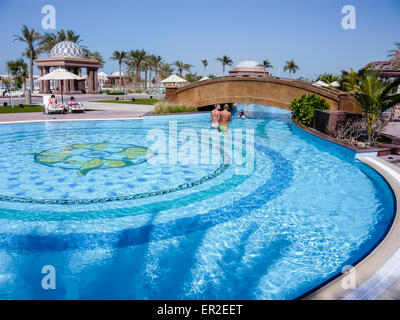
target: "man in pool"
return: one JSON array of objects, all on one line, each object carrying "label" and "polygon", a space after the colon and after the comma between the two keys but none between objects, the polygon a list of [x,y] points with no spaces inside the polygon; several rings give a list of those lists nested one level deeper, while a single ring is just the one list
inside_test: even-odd
[{"label": "man in pool", "polygon": [[241,110],[238,115],[233,118],[239,118],[246,119],[247,117],[244,112],[245,111]]},{"label": "man in pool", "polygon": [[211,128],[216,129],[218,129],[219,125],[220,115],[220,111],[221,107],[218,103],[213,111],[212,109],[211,115],[210,113]]},{"label": "man in pool", "polygon": [[229,106],[226,104],[224,105],[224,109],[221,113],[220,111],[219,129],[222,132],[227,132],[229,129],[229,122],[231,122],[232,118],[231,113],[227,110],[229,110]]}]

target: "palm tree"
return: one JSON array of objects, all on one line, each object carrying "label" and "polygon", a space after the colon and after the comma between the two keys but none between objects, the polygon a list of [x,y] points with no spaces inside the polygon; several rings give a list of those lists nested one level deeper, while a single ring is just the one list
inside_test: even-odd
[{"label": "palm tree", "polygon": [[119,82],[121,86],[122,84],[122,73],[121,75],[122,69],[122,65],[125,64],[126,60],[128,56],[128,53],[124,51],[116,51],[118,50],[114,51],[112,56],[110,58],[111,60],[118,61],[119,67]]},{"label": "palm tree", "polygon": [[387,84],[380,80],[378,72],[370,71],[366,71],[360,78],[360,87],[359,91],[356,91],[354,97],[356,102],[361,108],[366,118],[368,127],[368,142],[371,146],[372,140],[372,136],[376,119],[385,111],[400,102],[400,94],[391,94],[391,91],[395,88],[400,85],[400,78],[397,79]]},{"label": "palm tree", "polygon": [[296,73],[296,72],[299,68],[295,63],[294,59],[289,60],[291,61],[286,61],[286,65],[284,66],[283,71],[287,71],[288,69],[289,73],[289,79],[291,76],[291,72]]},{"label": "palm tree", "polygon": [[151,57],[147,56],[146,57],[142,64],[142,69],[144,70],[145,74],[145,89],[147,89],[147,85],[148,81],[147,78],[149,71],[150,73],[149,78],[151,78],[151,63],[150,58]]},{"label": "palm tree", "polygon": [[267,71],[267,69],[272,68],[273,68],[273,67],[269,60],[268,59],[264,59],[266,60],[263,60],[262,67],[265,68],[263,69]]},{"label": "palm tree", "polygon": [[102,68],[104,65],[104,60],[102,56],[99,52],[96,51],[92,52],[88,49],[86,48],[82,48],[86,55],[88,59],[94,60],[100,63]]},{"label": "palm tree", "polygon": [[143,62],[145,61],[147,54],[147,52],[143,49],[139,50],[131,50],[129,53],[128,59],[126,63],[130,69],[135,69],[136,77],[136,84],[139,83],[140,79],[140,70],[141,72],[143,66]]},{"label": "palm tree", "polygon": [[160,65],[160,77],[164,79],[171,75],[174,72],[174,68],[171,67],[171,65],[165,62],[162,62]]},{"label": "palm tree", "polygon": [[361,72],[357,73],[351,68],[349,72],[344,70],[343,69],[342,73],[339,83],[340,81],[341,87],[339,88],[343,91],[354,93],[356,91],[360,91],[360,80]]},{"label": "palm tree", "polygon": [[56,44],[62,41],[70,41],[75,43],[79,43],[83,41],[81,39],[79,34],[72,30],[66,30],[62,29],[56,33],[45,33],[41,41],[40,46],[42,51],[49,53]]},{"label": "palm tree", "polygon": [[200,61],[202,62],[204,69],[204,77],[206,74],[206,69],[208,65],[208,63],[207,59],[204,59]]},{"label": "palm tree", "polygon": [[190,70],[193,66],[189,64],[186,64],[181,61],[177,61],[173,64],[177,67],[178,71],[180,77],[182,77],[182,74],[184,70],[190,73]]},{"label": "palm tree", "polygon": [[388,55],[386,56],[391,57],[395,56],[396,53],[399,49],[400,51],[400,42],[396,42],[395,45],[398,48],[393,49],[388,51]]},{"label": "palm tree", "polygon": [[154,76],[155,82],[156,86],[157,85],[158,77],[158,72],[161,64],[163,60],[161,56],[153,55],[152,54],[149,58],[149,60],[151,67],[154,70],[155,74],[155,78]]},{"label": "palm tree", "polygon": [[30,67],[30,72],[29,76],[30,84],[30,89],[32,93],[34,87],[33,76],[33,68],[35,51],[37,42],[41,40],[42,36],[41,35],[38,31],[34,29],[30,29],[25,25],[24,24],[21,31],[21,35],[14,35],[14,41],[18,41],[25,42],[28,46],[29,51]]},{"label": "palm tree", "polygon": [[28,77],[28,67],[27,65],[21,57],[20,59],[13,61],[8,61],[7,64],[7,70],[9,75],[11,75],[14,82],[16,88],[19,89],[23,86],[25,92],[26,86],[26,80]]},{"label": "palm tree", "polygon": [[231,60],[231,58],[225,55],[224,56],[216,58],[216,60],[220,62],[222,65],[223,70],[223,74],[225,74],[225,67],[226,65],[231,66],[233,65],[233,60]]},{"label": "palm tree", "polygon": [[[33,60],[35,61],[38,57],[40,53],[41,53],[40,48],[36,48],[33,52]],[[30,59],[30,50],[29,48],[25,48],[27,49],[20,55],[25,58]]]},{"label": "palm tree", "polygon": [[202,77],[201,75],[197,75],[197,73],[191,74],[193,73],[188,73],[185,75],[185,79],[190,83],[192,83],[200,80]]}]

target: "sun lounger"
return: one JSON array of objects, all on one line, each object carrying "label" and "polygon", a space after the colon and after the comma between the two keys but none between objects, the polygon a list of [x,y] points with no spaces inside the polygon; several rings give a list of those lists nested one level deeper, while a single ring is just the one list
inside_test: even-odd
[{"label": "sun lounger", "polygon": [[83,106],[80,102],[76,102],[72,105],[70,105],[68,106],[71,112],[82,112],[84,113],[85,111]]},{"label": "sun lounger", "polygon": [[43,104],[44,110],[42,111],[46,114],[57,113],[62,113],[64,112],[64,108],[58,105],[55,107],[49,105],[49,100],[51,96],[50,95],[47,95],[43,96]]}]

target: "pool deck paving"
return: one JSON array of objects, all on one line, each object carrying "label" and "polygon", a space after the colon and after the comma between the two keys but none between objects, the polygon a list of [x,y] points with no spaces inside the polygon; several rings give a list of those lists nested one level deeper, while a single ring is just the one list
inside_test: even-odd
[{"label": "pool deck paving", "polygon": [[18,122],[22,123],[27,122],[56,121],[74,121],[81,120],[79,121],[98,120],[122,120],[137,119],[142,117],[147,113],[152,112],[154,107],[151,105],[138,105],[130,104],[128,105],[115,103],[104,103],[86,102],[83,104],[86,111],[85,113],[50,114],[50,115],[41,112],[21,113],[0,113],[0,123],[13,123]]}]

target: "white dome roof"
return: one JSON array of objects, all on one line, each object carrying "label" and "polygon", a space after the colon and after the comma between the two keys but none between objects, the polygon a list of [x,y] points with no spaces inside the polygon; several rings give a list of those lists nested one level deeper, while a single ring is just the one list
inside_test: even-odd
[{"label": "white dome roof", "polygon": [[77,44],[73,42],[69,41],[62,41],[55,45],[51,51],[50,56],[53,57],[72,57],[81,58],[85,57],[85,54],[81,47]]},{"label": "white dome roof", "polygon": [[253,60],[247,60],[240,62],[236,67],[236,69],[263,69],[261,65],[257,62]]}]

